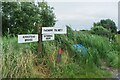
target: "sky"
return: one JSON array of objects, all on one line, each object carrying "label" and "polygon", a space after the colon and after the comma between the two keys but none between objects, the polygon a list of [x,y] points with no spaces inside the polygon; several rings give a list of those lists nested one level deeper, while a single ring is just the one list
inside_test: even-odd
[{"label": "sky", "polygon": [[75,30],[79,30],[86,29],[84,30],[88,29],[87,30],[91,29],[91,26],[92,28],[94,22],[97,22],[101,20],[102,19],[108,19],[108,18],[113,20],[116,24],[117,27],[118,25],[118,1],[120,0],[88,0],[90,1],[86,0],[82,1],[83,0],[73,0],[75,1],[71,0],[44,0],[47,1],[50,6],[54,7],[54,12],[56,16],[57,21],[55,26],[58,27],[65,27],[65,25],[71,25],[71,27]]}]

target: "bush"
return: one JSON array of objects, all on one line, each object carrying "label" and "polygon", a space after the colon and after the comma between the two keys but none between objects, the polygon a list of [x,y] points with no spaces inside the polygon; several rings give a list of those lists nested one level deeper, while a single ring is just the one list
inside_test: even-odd
[{"label": "bush", "polygon": [[100,35],[103,36],[110,38],[111,38],[111,34],[113,34],[108,30],[101,26],[96,26],[91,28],[91,33],[94,34]]}]

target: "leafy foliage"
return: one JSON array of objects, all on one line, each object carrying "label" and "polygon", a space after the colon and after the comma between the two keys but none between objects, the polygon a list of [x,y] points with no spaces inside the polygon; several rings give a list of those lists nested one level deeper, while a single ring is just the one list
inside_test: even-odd
[{"label": "leafy foliage", "polygon": [[101,26],[96,26],[91,28],[91,33],[94,34],[100,35],[103,36],[110,38],[112,34],[111,33],[110,31],[105,28]]},{"label": "leafy foliage", "polygon": [[[77,31],[73,31],[68,25],[68,32],[67,36],[65,35],[60,35],[56,37],[56,39],[58,42],[61,41],[60,45],[61,44],[63,48],[64,51],[64,49],[68,51],[69,52],[69,56],[74,57],[72,58],[77,60],[74,60],[78,62],[77,63],[83,64],[84,61],[84,60],[88,61],[88,63],[91,63],[96,65],[99,66],[101,65],[101,60],[104,59],[102,60],[107,59],[111,58],[107,56],[109,55],[108,54],[112,51],[116,50],[118,48],[114,48],[115,46],[109,42],[109,38],[101,36],[91,34],[87,32]],[[84,45],[87,49],[88,54],[85,60],[84,58],[84,57],[81,56],[82,53],[81,52],[77,52],[76,54],[76,52],[72,46],[75,44],[80,44]],[[117,63],[117,58],[116,60],[116,64],[114,66],[115,66],[119,65]],[[80,62],[79,59],[82,59],[83,61],[83,62]],[[112,53],[115,55],[117,55],[117,53]],[[113,64],[107,63],[111,65]]]},{"label": "leafy foliage", "polygon": [[2,5],[2,27],[3,35],[6,35],[8,33],[8,29],[9,29],[9,33],[12,34],[16,35],[18,34],[33,33],[37,33],[37,31],[38,27],[43,26],[47,27],[48,26],[54,26],[56,21],[55,18],[55,16],[53,12],[53,7],[51,7],[46,3],[48,2],[42,2],[38,3],[38,7],[37,5],[34,4],[36,3],[30,2],[3,2]]},{"label": "leafy foliage", "polygon": [[100,22],[94,23],[94,27],[97,26],[102,26],[103,27],[109,31],[113,33],[116,33],[117,32],[117,28],[114,21],[110,19],[105,19],[107,20],[100,20]]}]

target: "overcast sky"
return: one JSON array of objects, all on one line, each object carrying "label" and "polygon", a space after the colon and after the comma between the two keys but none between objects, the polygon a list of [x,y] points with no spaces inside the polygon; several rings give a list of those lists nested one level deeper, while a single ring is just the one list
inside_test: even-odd
[{"label": "overcast sky", "polygon": [[44,0],[47,1],[50,6],[54,7],[54,12],[56,16],[57,21],[58,20],[55,26],[60,27],[62,27],[66,25],[71,25],[73,29],[79,30],[82,29],[89,29],[93,26],[93,22],[97,22],[101,20],[102,19],[108,19],[108,18],[113,20],[116,24],[117,27],[118,25],[118,1],[120,0],[83,0],[85,1],[81,0],[73,0],[75,1],[71,0]]}]

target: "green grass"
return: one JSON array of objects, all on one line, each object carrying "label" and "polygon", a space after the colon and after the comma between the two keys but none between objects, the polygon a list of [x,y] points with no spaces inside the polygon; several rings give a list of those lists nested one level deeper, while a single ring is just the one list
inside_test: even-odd
[{"label": "green grass", "polygon": [[3,58],[3,62],[2,67],[3,65],[2,69],[3,67],[2,72],[2,76],[5,77],[19,78],[26,77],[30,77],[32,75],[31,72],[33,64],[33,61],[36,56],[33,54],[32,53],[28,47],[27,46],[29,45],[22,44],[18,44],[17,42],[17,38],[10,38],[4,37],[3,40],[3,56],[2,54]]},{"label": "green grass", "polygon": [[[47,77],[66,78],[99,78],[112,77],[112,74],[108,71],[101,69],[101,66],[103,66],[103,61],[106,62],[105,67],[112,67],[117,69],[118,67],[118,58],[119,48],[118,50],[119,45],[111,43],[110,43],[108,38],[90,34],[83,32],[71,32],[74,34],[68,34],[68,36],[64,35],[56,35],[56,37],[55,41],[47,41],[43,42],[43,51],[41,55],[37,53],[37,42],[33,43],[30,43],[18,44],[17,39],[16,37],[4,37],[2,38],[3,42],[2,53],[3,61],[2,59],[3,64],[1,65],[2,67],[2,76],[6,78],[7,77],[16,78],[20,78],[24,77],[29,78],[27,77],[35,78],[39,77],[38,78],[42,77],[47,78]],[[76,54],[76,53],[72,46],[73,44],[77,44],[75,43],[79,43],[85,46],[87,49],[88,54],[87,54],[86,58],[82,57],[80,52]],[[57,60],[57,51],[59,46],[63,48],[63,52],[62,54],[61,61],[58,65]]]}]

